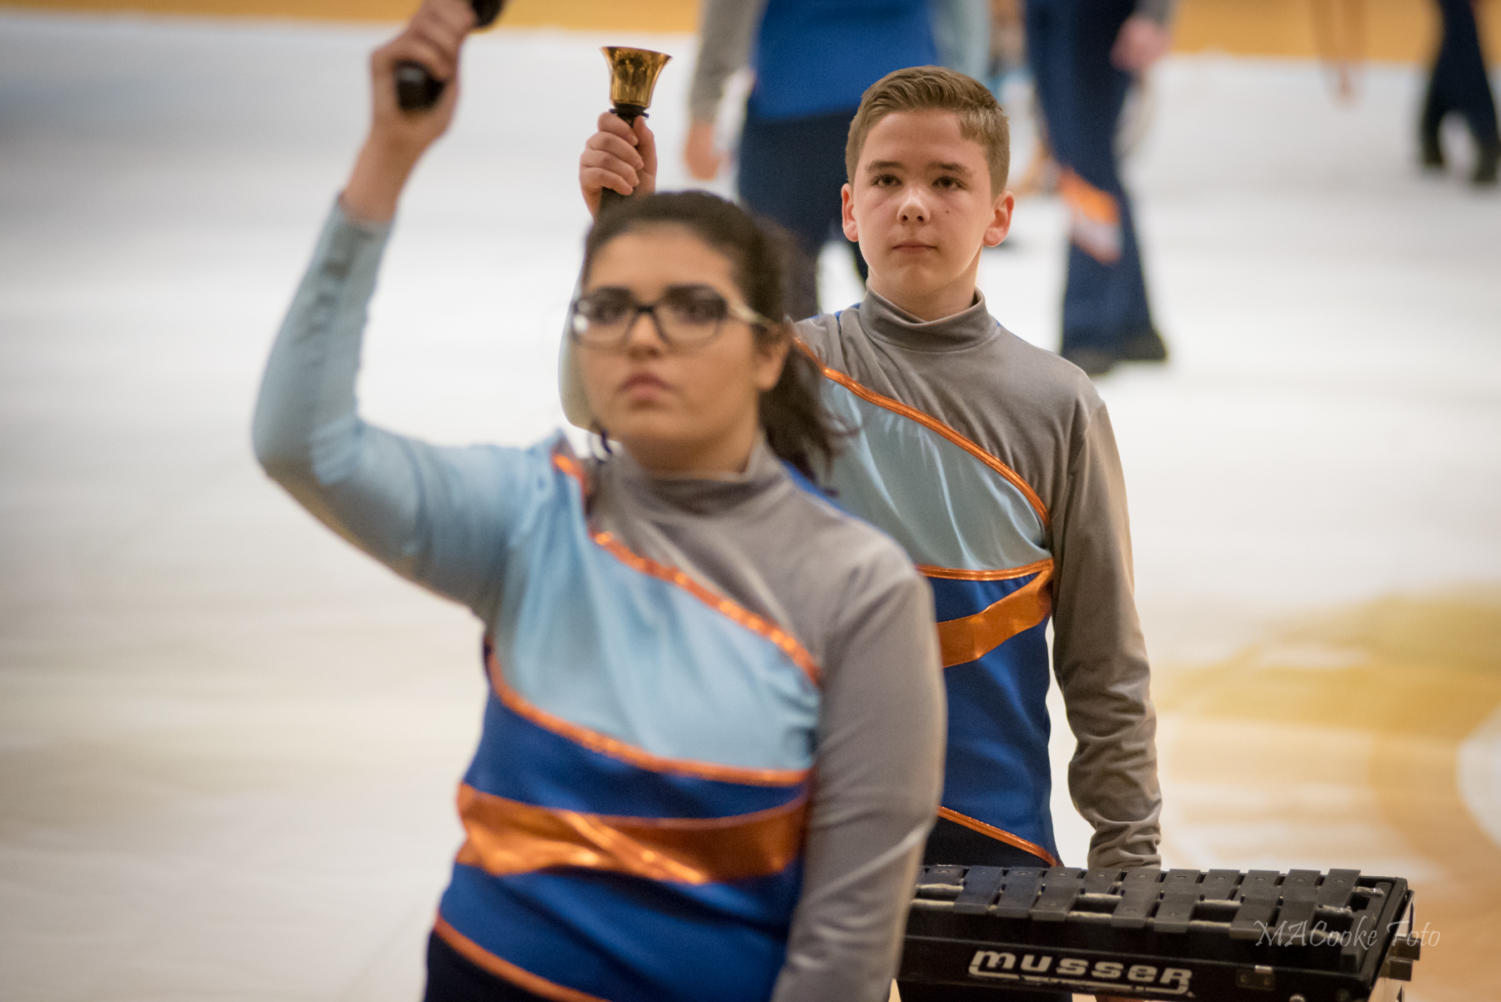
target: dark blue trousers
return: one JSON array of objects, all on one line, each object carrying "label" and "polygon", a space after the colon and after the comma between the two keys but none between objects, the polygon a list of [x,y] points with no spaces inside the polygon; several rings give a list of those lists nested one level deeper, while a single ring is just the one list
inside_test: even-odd
[{"label": "dark blue trousers", "polygon": [[[754,215],[779,225],[792,241],[796,251],[786,294],[788,313],[797,319],[819,313],[816,268],[820,251],[830,238],[842,240],[840,190],[846,179],[844,149],[854,108],[829,114],[778,120],[759,119],[748,107],[741,135],[738,159],[738,188],[741,201]],[[850,245],[862,282],[867,270],[855,244]]]},{"label": "dark blue trousers", "polygon": [[1070,244],[1062,316],[1062,346],[1112,349],[1153,329],[1130,200],[1121,180],[1115,146],[1118,121],[1133,78],[1112,65],[1109,53],[1122,24],[1135,8],[1134,0],[1027,0],[1025,26],[1029,62],[1050,145],[1060,169],[1059,191],[1070,213]]},{"label": "dark blue trousers", "polygon": [[1453,111],[1463,116],[1477,144],[1482,147],[1495,146],[1498,141],[1497,113],[1488,78],[1471,0],[1436,0],[1442,19],[1441,41],[1432,65],[1422,113],[1421,128],[1424,136],[1435,136],[1442,118]]}]

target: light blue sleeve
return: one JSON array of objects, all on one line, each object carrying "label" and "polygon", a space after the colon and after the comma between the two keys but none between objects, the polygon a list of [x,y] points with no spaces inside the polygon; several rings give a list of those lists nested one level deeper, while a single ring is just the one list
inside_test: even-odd
[{"label": "light blue sleeve", "polygon": [[553,488],[545,446],[526,451],[489,446],[440,447],[388,432],[364,422],[358,414],[355,386],[368,305],[390,228],[351,220],[336,204],[326,224],[274,344],[261,385],[253,426],[254,451],[264,470],[310,512],[349,541],[409,579],[472,608],[487,620],[498,599],[508,545]]}]

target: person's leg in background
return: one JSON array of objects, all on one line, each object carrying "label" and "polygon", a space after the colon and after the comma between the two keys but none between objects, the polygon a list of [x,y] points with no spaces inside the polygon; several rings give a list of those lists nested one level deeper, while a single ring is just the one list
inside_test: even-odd
[{"label": "person's leg in background", "polygon": [[1364,40],[1365,0],[1312,0],[1311,6],[1316,44],[1321,60],[1333,73],[1335,94],[1340,101],[1353,101],[1356,97],[1356,73],[1363,59]]},{"label": "person's leg in background", "polygon": [[1463,114],[1476,146],[1476,160],[1471,179],[1475,184],[1496,184],[1501,145],[1496,111],[1471,0],[1437,0],[1442,22],[1440,45],[1433,64],[1420,122],[1420,137],[1423,164],[1441,168],[1445,161],[1439,138],[1439,127],[1445,114],[1452,110]]},{"label": "person's leg in background", "polygon": [[1422,165],[1429,168],[1442,168],[1447,164],[1439,134],[1443,120],[1454,107],[1451,90],[1452,38],[1447,28],[1447,16],[1443,14],[1443,4],[1441,0],[1437,5],[1444,22],[1439,29],[1439,41],[1431,61],[1419,123],[1420,156]]},{"label": "person's leg in background", "polygon": [[1115,144],[1119,118],[1133,77],[1111,64],[1111,49],[1121,26],[1134,9],[1131,0],[1033,0],[1027,4],[1027,41],[1030,63],[1056,160],[1060,167],[1059,190],[1070,216],[1070,246],[1064,297],[1060,353],[1092,375],[1103,374],[1120,361],[1162,361],[1167,352],[1152,323],[1130,201],[1119,175]]},{"label": "person's leg in background", "polygon": [[[751,212],[780,226],[795,244],[797,260],[791,270],[786,300],[790,316],[799,319],[819,313],[817,269],[820,252],[832,235],[840,231],[840,190],[845,180],[844,146],[853,110],[785,120],[762,120],[747,110],[738,153],[738,190],[741,201]],[[863,262],[855,258],[863,281]]]}]

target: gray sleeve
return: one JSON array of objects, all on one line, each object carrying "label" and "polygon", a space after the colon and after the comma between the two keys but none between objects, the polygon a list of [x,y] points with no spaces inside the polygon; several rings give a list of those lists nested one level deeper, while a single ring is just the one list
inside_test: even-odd
[{"label": "gray sleeve", "polygon": [[260,388],[253,423],[253,449],[264,470],[310,512],[349,541],[404,576],[477,609],[493,601],[502,570],[500,566],[506,510],[515,508],[525,484],[523,452],[486,447],[441,448],[387,432],[366,423],[358,415],[355,390],[365,318],[390,228],[354,222],[335,205],[275,341]]},{"label": "gray sleeve", "polygon": [[699,48],[689,88],[689,109],[691,120],[697,122],[712,122],[716,120],[718,109],[727,81],[734,73],[748,65],[753,38],[766,6],[766,0],[702,0],[700,9]]},{"label": "gray sleeve", "polygon": [[1055,670],[1077,746],[1067,771],[1073,804],[1094,830],[1087,865],[1108,867],[1157,866],[1161,799],[1157,776],[1154,709],[1149,695],[1149,665],[1136,610],[1124,479],[1110,422],[1102,401],[1081,401],[1072,437],[1069,472],[1062,505],[1054,508],[1055,598]]},{"label": "gray sleeve", "polygon": [[922,850],[936,813],[941,783],[945,715],[930,591],[895,549],[879,568],[890,585],[880,589],[852,589],[845,602],[844,635],[835,658],[828,658],[802,894],[794,916],[786,961],[775,988],[772,1002],[886,1002]]}]

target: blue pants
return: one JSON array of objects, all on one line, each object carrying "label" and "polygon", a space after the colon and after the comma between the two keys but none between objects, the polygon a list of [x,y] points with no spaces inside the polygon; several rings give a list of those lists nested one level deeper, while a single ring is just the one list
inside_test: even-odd
[{"label": "blue pants", "polygon": [[[741,201],[754,215],[779,225],[794,243],[796,251],[786,292],[787,310],[795,320],[819,313],[816,272],[819,253],[830,238],[842,239],[840,190],[846,179],[844,152],[849,125],[855,109],[815,116],[772,120],[760,119],[747,107],[738,155],[738,188]],[[867,271],[855,244],[850,245],[862,281]]]},{"label": "blue pants", "polygon": [[1063,346],[1113,349],[1153,328],[1130,202],[1121,180],[1114,145],[1118,122],[1133,77],[1113,67],[1109,53],[1122,24],[1134,9],[1134,0],[1027,0],[1025,22],[1028,57],[1050,145],[1060,169],[1059,192],[1070,212],[1070,244],[1062,319]]},{"label": "blue pants", "polygon": [[1487,74],[1471,0],[1436,0],[1443,20],[1441,42],[1432,65],[1422,113],[1421,127],[1425,135],[1435,134],[1443,117],[1452,111],[1462,114],[1477,144],[1483,147],[1494,146],[1498,141],[1497,113]]}]

